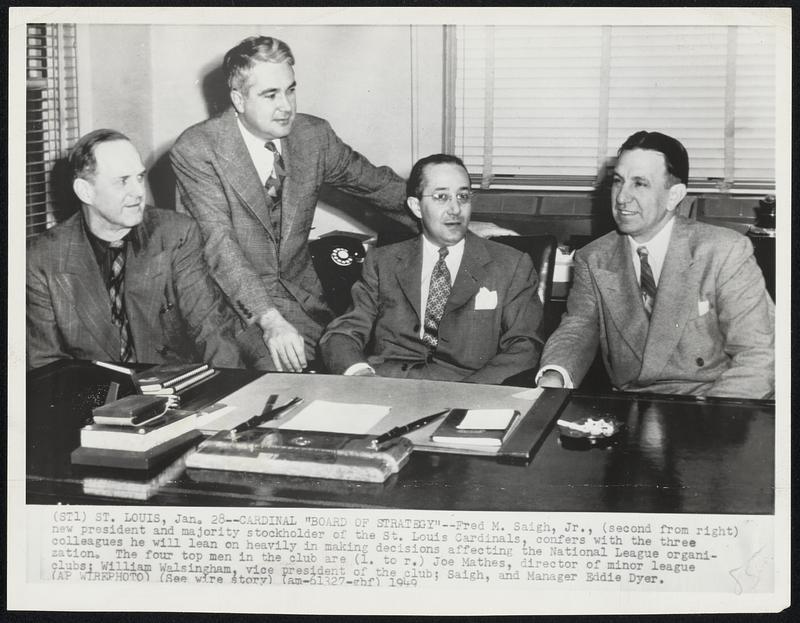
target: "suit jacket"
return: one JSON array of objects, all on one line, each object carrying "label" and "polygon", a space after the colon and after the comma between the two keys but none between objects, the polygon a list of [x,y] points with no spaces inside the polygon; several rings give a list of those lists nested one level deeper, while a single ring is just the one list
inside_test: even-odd
[{"label": "suit jacket", "polygon": [[[353,304],[350,310],[330,324],[319,345],[326,365],[333,373],[342,373],[353,363],[368,360],[379,375],[490,383],[500,383],[508,377],[536,366],[542,345],[538,331],[542,316],[542,306],[537,294],[538,277],[529,256],[502,244],[481,239],[468,231],[463,257],[439,326],[439,344],[433,355],[419,337],[420,326],[422,251],[420,237],[374,250],[368,254],[362,277],[352,288]],[[496,305],[476,305],[476,296],[483,288],[496,294]],[[366,360],[364,353],[369,347],[372,355]],[[488,292],[478,298],[486,301]]]},{"label": "suit jacket", "polygon": [[[239,320],[226,305],[223,296],[209,275],[202,254],[201,240],[197,226],[191,218],[169,211],[146,208],[142,223],[133,230],[133,237],[126,246],[125,287],[125,305],[131,329],[137,361],[151,363],[207,361],[218,367],[241,367],[240,350],[233,336]],[[84,228],[81,212],[40,235],[27,252],[27,362],[29,368],[39,367],[58,359],[69,358],[119,361],[119,330],[112,324],[109,293]]]},{"label": "suit jacket", "polygon": [[388,167],[375,167],[338,138],[325,120],[298,113],[289,137],[281,140],[286,173],[282,193],[282,219],[280,232],[273,231],[267,212],[268,198],[240,133],[234,111],[230,109],[220,116],[196,125],[183,132],[170,153],[182,204],[197,219],[205,240],[205,254],[214,277],[243,320],[249,324],[266,311],[275,308],[305,336],[309,351],[314,348],[323,328],[333,316],[323,297],[323,291],[310,259],[307,242],[321,185],[326,183],[368,200],[408,226],[415,224],[405,210],[405,183]]},{"label": "suit jacket", "polygon": [[614,386],[622,390],[719,396],[763,398],[774,392],[774,304],[765,289],[763,276],[754,259],[750,240],[736,232],[676,216],[659,282],[654,309],[649,323],[644,311],[627,237],[613,231],[575,253],[573,283],[563,321],[547,342],[542,358],[542,366],[556,364],[566,368],[577,387],[589,368],[599,343],[606,369]]}]

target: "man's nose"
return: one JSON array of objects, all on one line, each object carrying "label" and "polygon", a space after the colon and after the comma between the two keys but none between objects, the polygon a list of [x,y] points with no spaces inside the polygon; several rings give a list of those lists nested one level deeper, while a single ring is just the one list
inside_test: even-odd
[{"label": "man's nose", "polygon": [[450,195],[448,199],[447,206],[447,211],[449,215],[457,216],[461,214],[462,207],[456,196],[457,195]]},{"label": "man's nose", "polygon": [[133,178],[129,178],[127,191],[129,195],[139,198],[145,194],[145,188],[144,179]]},{"label": "man's nose", "polygon": [[616,204],[627,204],[630,200],[630,194],[629,189],[627,185],[621,185],[618,191],[616,198]]}]

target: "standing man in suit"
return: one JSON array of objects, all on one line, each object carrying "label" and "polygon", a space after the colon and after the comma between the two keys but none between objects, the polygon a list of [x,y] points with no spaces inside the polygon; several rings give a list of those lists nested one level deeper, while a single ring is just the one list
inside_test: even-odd
[{"label": "standing man in suit", "polygon": [[205,361],[219,367],[241,367],[240,350],[233,337],[238,321],[210,276],[203,260],[200,233],[193,219],[174,212],[145,207],[144,167],[138,152],[126,136],[114,130],[95,130],[79,139],[68,158],[73,176],[73,188],[82,205],[80,212],[39,236],[27,252],[27,366],[34,369],[59,359],[70,358],[153,363]]},{"label": "standing man in suit", "polygon": [[323,298],[323,290],[312,265],[307,242],[321,185],[325,182],[366,199],[409,227],[414,224],[404,209],[404,181],[387,167],[376,167],[339,139],[325,120],[296,112],[294,58],[287,44],[274,38],[260,36],[247,38],[228,52],[223,62],[233,107],[220,116],[195,125],[184,132],[170,152],[182,204],[200,225],[205,241],[205,254],[214,277],[245,324],[258,324],[277,370],[301,371],[314,356],[318,338],[333,315]]},{"label": "standing man in suit", "polygon": [[[205,241],[205,254],[213,275],[243,322],[259,326],[276,370],[301,371],[315,354],[317,341],[334,314],[323,298],[323,290],[309,256],[308,239],[320,190],[323,183],[363,198],[412,231],[415,223],[405,209],[405,183],[389,167],[377,167],[340,140],[325,120],[296,112],[294,57],[286,43],[270,37],[254,36],[244,40],[226,53],[223,64],[233,107],[223,114],[189,128],[178,139],[170,154],[183,207],[198,221]],[[483,235],[497,235],[488,224],[481,224]]]},{"label": "standing man in suit", "polygon": [[422,223],[422,235],[409,241],[375,249],[368,254],[361,279],[352,287],[353,307],[330,324],[319,345],[327,368],[334,373],[386,376],[483,383],[500,383],[511,376],[536,366],[543,343],[537,332],[543,313],[537,293],[537,275],[529,256],[505,245],[483,239],[468,231],[471,212],[470,179],[462,161],[454,156],[436,154],[416,162],[407,183],[408,207]]},{"label": "standing man in suit", "polygon": [[612,210],[618,228],[575,253],[573,285],[568,298],[566,315],[545,346],[538,380],[539,386],[572,387],[581,383],[600,345],[604,364],[614,388],[630,391],[755,398],[770,397],[774,392],[774,304],[766,291],[763,276],[754,258],[750,240],[736,232],[676,216],[676,209],[686,194],[689,169],[688,153],[678,140],[657,132],[640,131],[630,136],[619,149],[612,187]]}]

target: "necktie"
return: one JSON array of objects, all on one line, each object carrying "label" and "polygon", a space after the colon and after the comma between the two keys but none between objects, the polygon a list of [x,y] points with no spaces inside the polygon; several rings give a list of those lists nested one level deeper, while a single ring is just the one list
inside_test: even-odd
[{"label": "necktie", "polygon": [[109,285],[109,292],[111,304],[112,323],[119,329],[120,337],[120,361],[125,362],[133,360],[134,354],[130,326],[124,304],[125,249],[125,242],[121,240],[110,244],[109,251],[112,259],[111,274]]},{"label": "necktie", "polygon": [[265,146],[273,155],[273,170],[266,181],[265,186],[267,193],[272,200],[272,204],[269,209],[269,216],[273,231],[279,234],[281,225],[281,213],[282,191],[285,175],[285,169],[283,160],[273,141],[266,141]]},{"label": "necktie", "polygon": [[637,252],[640,259],[640,287],[645,311],[648,317],[652,314],[656,293],[656,285],[652,270],[649,263],[647,247],[638,247]]},{"label": "necktie", "polygon": [[450,274],[445,261],[448,251],[447,247],[443,247],[438,250],[439,257],[432,271],[424,321],[424,330],[422,341],[433,350],[438,346],[438,329],[451,288]]}]

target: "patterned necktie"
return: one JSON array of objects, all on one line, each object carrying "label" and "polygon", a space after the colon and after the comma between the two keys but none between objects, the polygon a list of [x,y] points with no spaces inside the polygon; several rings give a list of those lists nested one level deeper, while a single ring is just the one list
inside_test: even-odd
[{"label": "patterned necktie", "polygon": [[134,356],[133,344],[130,327],[124,303],[125,250],[125,243],[123,239],[112,243],[109,248],[112,260],[109,290],[111,305],[112,323],[119,329],[120,339],[120,361],[125,362],[132,361]]},{"label": "patterned necktie", "polygon": [[648,318],[651,316],[653,309],[656,293],[656,285],[652,270],[648,258],[648,252],[646,247],[638,247],[637,252],[640,259],[640,272],[641,276],[640,281],[640,287],[644,308]]},{"label": "patterned necktie", "polygon": [[439,258],[432,271],[426,307],[424,323],[424,330],[422,341],[433,350],[438,346],[438,329],[451,288],[450,274],[445,259],[449,252],[446,246],[438,250]]},{"label": "patterned necktie", "polygon": [[281,212],[282,192],[285,176],[285,169],[283,160],[273,141],[267,141],[264,146],[273,154],[273,170],[266,181],[265,186],[267,193],[272,200],[272,204],[269,209],[269,215],[271,224],[274,232],[280,232],[281,222]]}]

